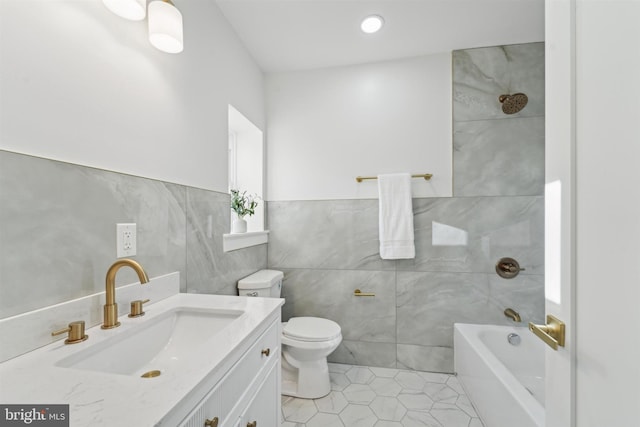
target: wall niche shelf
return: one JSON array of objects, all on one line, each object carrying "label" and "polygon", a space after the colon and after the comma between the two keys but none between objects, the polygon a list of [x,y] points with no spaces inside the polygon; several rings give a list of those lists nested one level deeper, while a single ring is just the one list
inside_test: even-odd
[{"label": "wall niche shelf", "polygon": [[228,252],[240,249],[258,245],[267,243],[269,231],[265,229],[265,231],[248,232],[244,233],[223,234],[223,251]]}]

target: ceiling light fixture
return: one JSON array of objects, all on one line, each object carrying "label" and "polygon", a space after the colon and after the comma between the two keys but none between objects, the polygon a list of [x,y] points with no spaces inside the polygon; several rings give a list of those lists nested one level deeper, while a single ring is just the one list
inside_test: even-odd
[{"label": "ceiling light fixture", "polygon": [[376,32],[380,30],[384,24],[384,20],[381,16],[377,15],[371,15],[365,18],[364,18],[361,24],[361,30],[367,34],[371,34]]},{"label": "ceiling light fixture", "polygon": [[113,13],[123,18],[134,21],[139,21],[144,19],[146,15],[146,0],[103,0],[104,5]]},{"label": "ceiling light fixture", "polygon": [[[152,45],[163,52],[170,53],[178,53],[183,51],[183,22],[181,13],[170,0],[151,0],[148,6],[148,24],[149,40]],[[147,11],[146,0],[103,0],[103,2],[108,9],[115,14],[126,19],[139,21],[145,18]]]},{"label": "ceiling light fixture", "polygon": [[183,51],[183,25],[182,16],[180,12],[173,4],[170,0],[154,0],[148,5],[149,13],[148,21],[149,27],[149,41],[153,46],[162,51],[169,53],[178,53]]}]

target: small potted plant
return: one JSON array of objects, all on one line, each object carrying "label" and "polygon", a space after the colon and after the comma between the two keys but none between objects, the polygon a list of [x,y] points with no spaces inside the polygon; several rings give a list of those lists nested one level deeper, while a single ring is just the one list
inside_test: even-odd
[{"label": "small potted plant", "polygon": [[255,209],[258,205],[258,197],[255,195],[247,195],[245,190],[241,193],[236,189],[230,190],[231,196],[231,209],[235,212],[237,216],[232,223],[232,233],[245,233],[247,230],[247,223],[243,216],[247,215],[251,216],[255,213]]}]

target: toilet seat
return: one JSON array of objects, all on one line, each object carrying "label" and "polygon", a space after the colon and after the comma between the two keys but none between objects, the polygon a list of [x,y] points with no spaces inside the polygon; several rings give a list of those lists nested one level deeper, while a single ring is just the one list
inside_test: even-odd
[{"label": "toilet seat", "polygon": [[312,317],[292,317],[288,322],[283,324],[283,335],[293,340],[308,342],[323,342],[333,340],[341,335],[341,329],[338,324],[328,319]]}]

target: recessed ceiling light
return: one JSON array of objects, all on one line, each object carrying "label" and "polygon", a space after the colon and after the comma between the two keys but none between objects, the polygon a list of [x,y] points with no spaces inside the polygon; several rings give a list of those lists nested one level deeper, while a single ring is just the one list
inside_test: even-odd
[{"label": "recessed ceiling light", "polygon": [[362,31],[369,34],[374,33],[378,31],[383,27],[384,21],[382,17],[377,15],[372,15],[367,17],[362,21],[361,26]]}]

